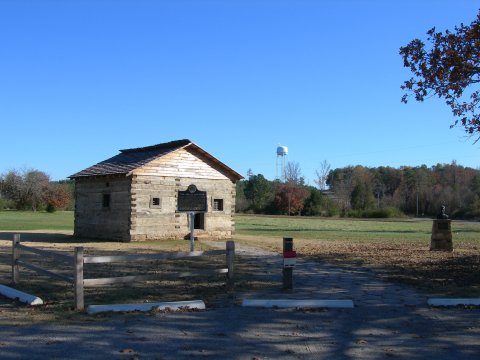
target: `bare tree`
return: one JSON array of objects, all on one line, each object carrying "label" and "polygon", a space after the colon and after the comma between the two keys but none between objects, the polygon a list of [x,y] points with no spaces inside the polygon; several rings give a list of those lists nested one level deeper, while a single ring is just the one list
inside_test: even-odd
[{"label": "bare tree", "polygon": [[329,172],[330,172],[331,166],[327,161],[328,160],[323,160],[320,164],[320,168],[315,171],[317,178],[313,181],[316,183],[320,190],[326,190],[327,186],[327,184],[326,184]]},{"label": "bare tree", "polygon": [[1,176],[1,190],[3,195],[7,198],[15,202],[18,209],[31,208],[34,212],[43,203],[44,197],[49,186],[50,178],[46,173],[38,170],[30,169],[19,172],[15,170],[11,170],[6,174]]},{"label": "bare tree", "polygon": [[304,185],[304,178],[301,172],[300,166],[298,162],[288,162],[285,167],[285,182],[291,184],[300,185]]},{"label": "bare tree", "polygon": [[50,180],[49,176],[45,173],[41,171],[32,169],[25,172],[23,176],[24,181],[22,191],[25,203],[29,205],[33,211],[36,211],[38,207],[42,202],[45,194],[48,188]]},{"label": "bare tree", "polygon": [[0,178],[0,191],[4,197],[15,202],[20,201],[21,195],[21,188],[23,183],[23,179],[21,174],[16,170],[10,170],[9,172],[1,175]]}]

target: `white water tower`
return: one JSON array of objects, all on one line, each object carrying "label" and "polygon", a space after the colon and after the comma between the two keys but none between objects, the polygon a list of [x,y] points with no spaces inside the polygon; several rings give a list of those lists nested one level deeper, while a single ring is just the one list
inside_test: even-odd
[{"label": "white water tower", "polygon": [[285,180],[285,164],[286,158],[288,154],[288,147],[284,146],[278,146],[277,148],[276,169],[276,179],[283,181]]}]

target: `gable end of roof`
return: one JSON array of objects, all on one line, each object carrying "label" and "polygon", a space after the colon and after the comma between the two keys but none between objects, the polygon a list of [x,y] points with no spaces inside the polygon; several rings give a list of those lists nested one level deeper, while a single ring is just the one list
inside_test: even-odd
[{"label": "gable end of roof", "polygon": [[243,178],[242,176],[195,144],[187,139],[183,139],[145,147],[126,149],[120,150],[119,154],[85,169],[70,176],[71,179],[113,175],[126,175],[154,160],[182,148],[190,148],[194,149],[201,154],[217,165],[219,169],[227,174],[230,179],[235,180],[239,180]]}]

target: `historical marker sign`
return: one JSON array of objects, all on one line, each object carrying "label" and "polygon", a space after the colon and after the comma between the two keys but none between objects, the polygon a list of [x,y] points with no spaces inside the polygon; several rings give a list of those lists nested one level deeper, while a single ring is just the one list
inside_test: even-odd
[{"label": "historical marker sign", "polygon": [[196,186],[192,184],[188,187],[186,191],[178,191],[178,196],[177,201],[178,207],[178,211],[183,212],[207,212],[207,196],[206,191],[199,191]]}]

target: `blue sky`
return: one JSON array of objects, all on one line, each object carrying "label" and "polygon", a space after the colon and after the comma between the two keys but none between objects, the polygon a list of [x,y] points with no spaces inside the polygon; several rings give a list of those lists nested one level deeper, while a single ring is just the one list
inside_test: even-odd
[{"label": "blue sky", "polygon": [[430,99],[423,103],[402,104],[400,84],[411,76],[398,53],[400,47],[417,37],[425,39],[427,30],[434,26],[440,31],[462,23],[468,24],[474,19],[480,6],[471,0],[309,0],[175,0],[169,1],[123,0],[38,0],[34,1],[0,0],[0,105],[1,143],[0,174],[11,169],[34,168],[48,172],[53,179],[61,179],[118,153],[119,149],[146,146],[187,137],[243,175],[250,169],[271,179],[275,177],[276,149],[279,144],[289,147],[288,161],[298,162],[306,179],[311,185],[322,160],[327,160],[333,168],[354,165],[374,166],[431,165],[456,161],[463,166],[480,167],[479,145],[467,138],[461,128],[449,129],[454,120],[449,108],[439,99]]}]

